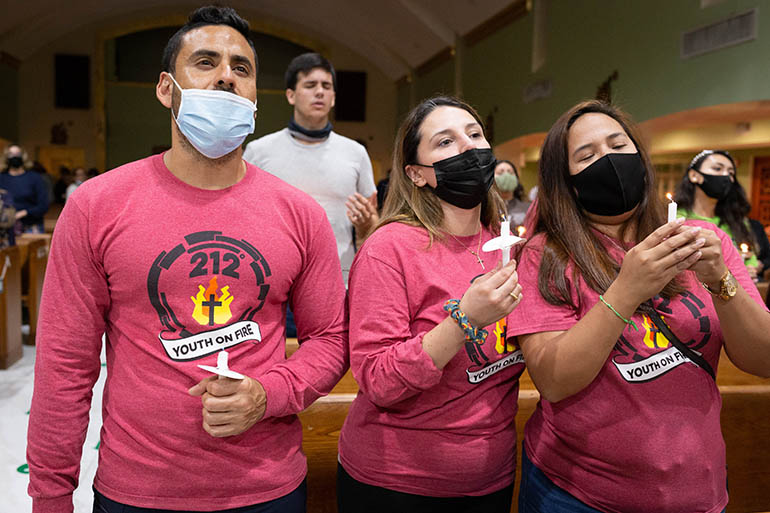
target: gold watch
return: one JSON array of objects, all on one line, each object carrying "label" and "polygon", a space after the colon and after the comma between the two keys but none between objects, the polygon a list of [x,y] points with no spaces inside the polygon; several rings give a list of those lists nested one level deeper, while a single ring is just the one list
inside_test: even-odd
[{"label": "gold watch", "polygon": [[732,299],[737,294],[737,281],[728,269],[720,280],[720,286],[718,291],[712,290],[707,284],[703,283],[704,288],[709,291],[712,295],[716,296],[726,302]]}]

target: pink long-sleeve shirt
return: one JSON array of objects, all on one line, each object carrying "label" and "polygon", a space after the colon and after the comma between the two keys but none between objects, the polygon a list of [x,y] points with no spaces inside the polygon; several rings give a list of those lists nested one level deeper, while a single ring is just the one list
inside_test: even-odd
[{"label": "pink long-sleeve shirt", "polygon": [[[302,428],[295,414],[332,388],[347,368],[344,290],[333,234],[322,208],[308,196],[250,164],[243,180],[224,190],[203,190],[187,185],[172,175],[158,155],[117,168],[79,187],[61,214],[54,234],[41,305],[34,392],[30,416],[28,448],[30,487],[35,512],[72,512],[72,491],[77,485],[80,457],[87,427],[92,387],[98,376],[102,332],[106,334],[107,378],[104,393],[99,465],[93,486],[110,499],[140,507],[197,510],[225,509],[263,502],[285,495],[298,486],[306,474],[306,460],[301,450]],[[267,409],[263,419],[241,435],[215,439],[203,430],[201,399],[187,395],[188,388],[209,375],[196,364],[214,365],[220,349],[229,351],[230,368],[260,381],[266,391]],[[300,350],[285,360],[285,315],[287,301],[293,307],[299,331]]]},{"label": "pink long-sleeve shirt", "polygon": [[364,483],[408,493],[440,497],[489,494],[513,483],[516,457],[515,415],[517,411],[518,379],[524,368],[520,350],[506,338],[504,321],[486,328],[490,333],[482,345],[466,344],[443,369],[438,369],[421,345],[423,336],[449,315],[442,308],[447,299],[463,297],[473,278],[494,268],[501,253],[481,253],[485,270],[467,249],[475,251],[494,235],[486,229],[479,235],[438,240],[428,249],[429,239],[426,230],[393,222],[373,232],[357,255],[350,273],[349,294],[351,368],[360,387],[341,432],[339,444],[341,464],[352,477]]}]

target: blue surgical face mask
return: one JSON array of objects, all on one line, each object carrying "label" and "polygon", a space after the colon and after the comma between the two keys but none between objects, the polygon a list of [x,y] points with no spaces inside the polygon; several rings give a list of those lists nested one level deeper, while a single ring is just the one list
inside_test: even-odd
[{"label": "blue surgical face mask", "polygon": [[256,105],[247,99],[230,92],[220,90],[182,89],[172,75],[168,74],[181,93],[181,102],[175,120],[181,132],[200,153],[213,160],[228,154],[240,146],[248,135],[254,132]]}]

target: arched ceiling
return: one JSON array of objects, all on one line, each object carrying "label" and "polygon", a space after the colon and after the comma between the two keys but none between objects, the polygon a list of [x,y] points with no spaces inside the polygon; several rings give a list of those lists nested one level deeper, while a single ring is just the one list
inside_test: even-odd
[{"label": "arched ceiling", "polygon": [[[396,80],[448,47],[454,46],[456,38],[464,36],[516,4],[524,4],[527,0],[230,0],[223,3],[231,6],[250,21],[255,31],[266,25],[291,34],[302,34],[318,41],[332,40],[352,50],[371,62],[391,79]],[[58,0],[2,0],[6,5],[0,9],[0,50],[22,61],[55,40],[84,28],[117,26],[129,20],[140,23],[144,20],[149,23],[152,18],[178,16],[179,20],[204,2],[184,0],[73,0],[65,2]]]}]

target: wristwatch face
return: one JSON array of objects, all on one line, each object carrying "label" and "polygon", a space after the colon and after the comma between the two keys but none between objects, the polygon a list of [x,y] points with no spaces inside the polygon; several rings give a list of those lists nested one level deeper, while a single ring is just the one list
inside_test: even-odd
[{"label": "wristwatch face", "polygon": [[738,291],[738,285],[732,272],[728,272],[726,276],[722,280],[722,286],[719,292],[719,296],[726,301],[732,298]]}]

